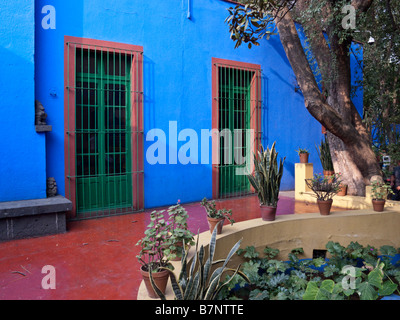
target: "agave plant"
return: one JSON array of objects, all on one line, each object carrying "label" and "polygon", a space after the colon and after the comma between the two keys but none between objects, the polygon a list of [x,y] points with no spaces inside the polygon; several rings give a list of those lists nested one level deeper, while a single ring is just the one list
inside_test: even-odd
[{"label": "agave plant", "polygon": [[[220,290],[232,280],[234,275],[239,274],[248,282],[250,282],[243,272],[239,271],[240,265],[235,269],[227,268],[227,263],[240,247],[241,240],[238,241],[232,248],[225,259],[213,261],[216,245],[217,228],[214,228],[209,245],[208,258],[205,260],[205,250],[202,245],[198,251],[198,237],[196,245],[196,254],[189,268],[187,261],[188,251],[184,251],[181,262],[181,271],[178,278],[172,270],[164,268],[170,272],[170,277],[175,298],[175,300],[215,300]],[[150,273],[150,281],[155,291],[162,300],[166,300],[165,295],[157,288]],[[233,276],[225,282],[221,282],[221,277],[226,272],[234,272]],[[222,266],[217,268],[211,273],[212,267],[212,266],[222,263]]]},{"label": "agave plant", "polygon": [[286,157],[280,159],[278,168],[278,159],[277,161],[278,154],[275,149],[275,141],[271,148],[266,150],[261,145],[261,150],[259,151],[254,159],[254,173],[247,176],[251,184],[257,193],[261,205],[267,205],[273,207],[277,206],[278,199],[281,180],[283,173],[283,165]]}]

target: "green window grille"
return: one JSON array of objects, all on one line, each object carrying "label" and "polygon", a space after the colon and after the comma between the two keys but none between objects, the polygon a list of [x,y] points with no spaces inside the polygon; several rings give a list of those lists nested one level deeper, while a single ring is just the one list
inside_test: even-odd
[{"label": "green window grille", "polygon": [[[74,162],[75,175],[68,177],[74,182],[76,218],[81,219],[129,213],[141,210],[137,201],[140,186],[138,175],[143,173],[137,165],[139,161],[132,162],[133,157],[137,157],[141,154],[137,127],[132,128],[132,117],[138,118],[138,114],[132,116],[132,111],[137,112],[138,105],[136,99],[136,94],[141,94],[132,82],[132,72],[136,72],[135,57],[139,52],[127,52],[98,47],[74,47],[74,88],[68,88],[75,92],[73,104],[75,111],[75,122],[74,129],[71,133],[74,138],[74,159],[69,159]],[[132,143],[134,138],[136,143]]]},{"label": "green window grille", "polygon": [[[219,177],[218,190],[219,198],[226,198],[247,195],[253,192],[246,175],[238,174],[238,169],[244,169],[252,160],[251,156],[254,151],[254,146],[258,146],[260,134],[260,111],[259,70],[255,70],[244,68],[237,68],[227,65],[219,65],[218,70],[218,122],[220,133],[220,162],[218,166]],[[253,141],[251,141],[250,129],[254,132]]]}]

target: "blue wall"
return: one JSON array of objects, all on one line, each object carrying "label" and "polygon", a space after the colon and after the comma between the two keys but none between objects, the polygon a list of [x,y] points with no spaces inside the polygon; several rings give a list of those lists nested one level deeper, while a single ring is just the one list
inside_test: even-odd
[{"label": "blue wall", "polygon": [[[250,50],[245,46],[234,50],[234,42],[230,40],[227,25],[223,23],[227,15],[226,8],[232,4],[218,0],[191,1],[191,19],[188,19],[188,1],[178,0],[161,1],[157,0],[76,0],[64,1],[36,0],[36,97],[44,104],[49,115],[48,119],[53,128],[46,141],[47,153],[47,175],[55,177],[61,194],[65,194],[64,185],[64,143],[63,139],[64,121],[63,109],[64,65],[64,35],[111,41],[144,46],[144,110],[145,132],[157,127],[168,134],[169,121],[177,121],[177,131],[187,128],[194,129],[200,138],[201,129],[211,129],[211,61],[212,57],[258,64],[262,66],[263,98],[264,145],[270,145],[275,141],[280,156],[286,156],[285,171],[282,183],[282,190],[292,190],[294,186],[294,163],[298,162],[297,147],[308,148],[311,152],[311,159],[319,171],[320,165],[315,151],[315,144],[321,140],[321,127],[305,109],[302,95],[294,90],[296,84],[294,75],[278,37],[275,36]],[[211,164],[197,164],[151,165],[145,162],[145,208],[176,203],[177,199],[186,202],[197,201],[212,196]],[[41,21],[45,15],[41,13],[41,7],[51,4],[56,8],[56,28],[46,30],[41,27]],[[145,152],[153,142],[148,140],[145,144]],[[186,142],[178,142],[178,149]]]},{"label": "blue wall", "polygon": [[0,126],[2,134],[0,141],[0,201],[22,200],[46,197],[45,134],[39,134],[35,132],[34,119],[35,115],[34,104],[35,97],[34,92],[34,0],[26,0],[24,1],[1,1],[0,18],[0,71]]}]

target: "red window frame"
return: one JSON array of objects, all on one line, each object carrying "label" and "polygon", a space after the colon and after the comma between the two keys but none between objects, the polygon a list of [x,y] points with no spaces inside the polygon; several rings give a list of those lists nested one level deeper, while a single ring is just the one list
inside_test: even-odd
[{"label": "red window frame", "polygon": [[144,169],[143,120],[143,47],[141,46],[120,43],[93,39],[65,36],[64,41],[64,140],[65,196],[72,202],[73,206],[72,210],[68,213],[68,218],[76,218],[77,213],[76,200],[75,133],[75,72],[76,68],[75,61],[75,52],[77,48],[115,52],[129,54],[136,52],[132,62],[131,79],[132,87],[136,89],[131,92],[131,124],[132,131],[131,148],[132,152],[138,151],[138,156],[132,156],[132,183],[137,182],[136,188],[132,188],[132,195],[133,207],[140,209],[144,209],[144,180],[143,173]]},{"label": "red window frame", "polygon": [[[254,152],[256,153],[261,142],[261,66],[257,64],[248,63],[223,59],[213,57],[212,60],[212,129],[216,129],[220,132],[219,123],[219,103],[218,99],[219,95],[219,90],[218,67],[226,67],[255,72],[251,84],[251,94],[253,98],[251,100],[250,111],[253,116],[251,117],[250,128],[254,130],[255,134]],[[219,184],[220,182],[219,169],[218,165],[213,164],[212,171],[212,194],[214,199],[219,199]],[[218,159],[219,147],[219,143],[212,143],[212,159]],[[250,189],[254,192],[253,188]]]}]

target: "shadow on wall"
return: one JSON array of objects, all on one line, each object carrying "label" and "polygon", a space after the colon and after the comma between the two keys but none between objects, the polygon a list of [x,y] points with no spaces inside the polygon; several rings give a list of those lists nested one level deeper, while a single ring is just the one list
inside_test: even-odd
[{"label": "shadow on wall", "polygon": [[58,191],[60,195],[65,195],[64,161],[64,36],[67,35],[71,36],[84,37],[83,23],[84,7],[84,1],[69,1],[53,2],[52,6],[49,6],[49,2],[44,0],[37,0],[35,12],[35,99],[39,100],[45,108],[47,115],[47,123],[53,127],[52,132],[46,133],[46,177],[55,177],[58,187]]}]

